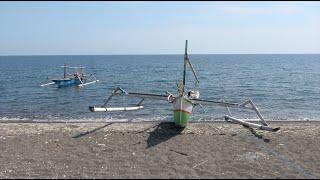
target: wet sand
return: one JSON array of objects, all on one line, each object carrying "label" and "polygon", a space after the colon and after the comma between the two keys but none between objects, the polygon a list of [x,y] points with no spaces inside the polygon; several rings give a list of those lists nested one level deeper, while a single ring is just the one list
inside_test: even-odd
[{"label": "wet sand", "polygon": [[268,132],[257,130],[252,130],[236,124],[222,123],[190,123],[186,129],[179,129],[169,123],[157,123],[151,122],[149,123],[0,123],[0,178],[145,178],[305,178],[320,178],[320,122],[272,122],[271,125],[282,127],[279,132]]}]

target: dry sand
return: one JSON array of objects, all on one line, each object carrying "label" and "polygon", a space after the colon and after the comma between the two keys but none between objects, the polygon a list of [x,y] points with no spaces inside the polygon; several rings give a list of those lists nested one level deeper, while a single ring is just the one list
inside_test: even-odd
[{"label": "dry sand", "polygon": [[272,126],[280,126],[281,130],[277,132],[266,132],[257,130],[253,131],[237,124],[221,123],[190,123],[188,127],[184,129],[175,128],[172,124],[160,123],[148,123],[0,123],[0,178],[145,178],[309,178],[320,178],[320,122],[286,123],[273,121]]}]

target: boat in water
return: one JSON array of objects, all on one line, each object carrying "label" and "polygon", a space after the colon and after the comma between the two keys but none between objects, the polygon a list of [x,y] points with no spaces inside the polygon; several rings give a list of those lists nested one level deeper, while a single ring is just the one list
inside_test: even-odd
[{"label": "boat in water", "polygon": [[[64,69],[64,73],[63,78],[52,78],[50,83],[46,83],[39,86],[55,85],[59,88],[71,85],[75,85],[81,87],[90,84],[94,83],[99,82],[92,74],[88,77],[87,75],[83,73],[83,68],[85,67],[72,67],[65,64],[62,66]],[[67,68],[74,69],[76,70],[71,74],[67,72]]]}]

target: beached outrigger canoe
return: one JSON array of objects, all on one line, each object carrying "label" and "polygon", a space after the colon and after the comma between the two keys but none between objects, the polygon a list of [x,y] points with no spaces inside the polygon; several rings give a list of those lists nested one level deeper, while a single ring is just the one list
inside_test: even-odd
[{"label": "beached outrigger canoe", "polygon": [[[224,115],[224,119],[228,122],[238,123],[247,127],[256,128],[263,130],[272,131],[274,132],[279,130],[279,127],[273,128],[267,124],[255,105],[250,99],[242,103],[235,103],[229,102],[200,99],[199,96],[200,95],[198,90],[193,90],[186,92],[186,74],[187,66],[189,66],[196,80],[196,84],[199,84],[199,80],[193,67],[188,56],[187,51],[188,41],[186,40],[184,60],[183,80],[182,84],[177,85],[178,92],[177,96],[167,91],[166,94],[161,95],[157,94],[128,92],[118,86],[106,100],[103,106],[98,107],[94,106],[90,106],[89,108],[91,112],[97,112],[120,111],[125,111],[138,110],[143,108],[142,102],[143,104],[144,99],[148,99],[163,100],[173,104],[173,110],[174,120],[175,124],[181,127],[185,127],[191,119],[192,111],[195,106],[200,105],[218,105],[226,107],[227,111],[227,115]],[[118,95],[124,95],[124,96],[141,98],[141,100],[136,106],[126,107],[109,107],[107,106],[112,97]],[[261,124],[253,123],[248,120],[239,119],[232,116],[229,108],[239,108],[254,111],[257,115]]]},{"label": "beached outrigger canoe", "polygon": [[[51,79],[52,82],[44,84],[39,85],[42,86],[53,85],[57,85],[58,88],[67,86],[72,85],[76,85],[80,87],[94,83],[99,82],[92,74],[88,77],[83,72],[83,68],[85,67],[75,67],[67,66],[65,63],[64,66],[60,66],[64,68],[64,74],[63,78],[55,78]],[[70,68],[75,69],[74,73],[72,74],[67,73],[67,68]]]}]

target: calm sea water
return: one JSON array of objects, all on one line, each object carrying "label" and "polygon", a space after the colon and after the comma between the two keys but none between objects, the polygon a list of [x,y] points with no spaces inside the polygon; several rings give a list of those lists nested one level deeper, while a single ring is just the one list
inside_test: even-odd
[{"label": "calm sea water", "polygon": [[[168,91],[176,94],[176,83],[182,79],[183,61],[183,55],[110,55],[107,56],[0,56],[0,121],[16,120],[27,121],[149,121],[172,120],[172,106],[166,102],[149,100],[145,100],[145,108],[139,111],[119,113],[91,113],[87,106],[102,105],[105,99],[117,85],[130,92],[158,93],[163,94]],[[320,119],[320,55],[190,55],[191,60],[200,78],[200,97],[206,99],[241,102],[250,97],[258,107],[265,118],[272,120],[313,120]],[[73,86],[64,88],[48,87],[40,87],[39,85],[46,81],[48,77],[63,77],[63,70],[60,66],[66,63],[73,66],[84,66],[87,74],[93,73],[101,82],[81,88]],[[222,119],[225,112],[225,108],[214,106],[206,106],[202,108],[198,107],[194,109],[193,121],[206,121]],[[121,97],[116,97],[111,103],[120,106],[125,106],[128,102],[132,104],[140,100]],[[236,109],[232,115],[243,118],[255,118],[254,113],[244,113]],[[194,78],[189,70],[187,76],[188,86],[191,90],[194,86]]]}]

